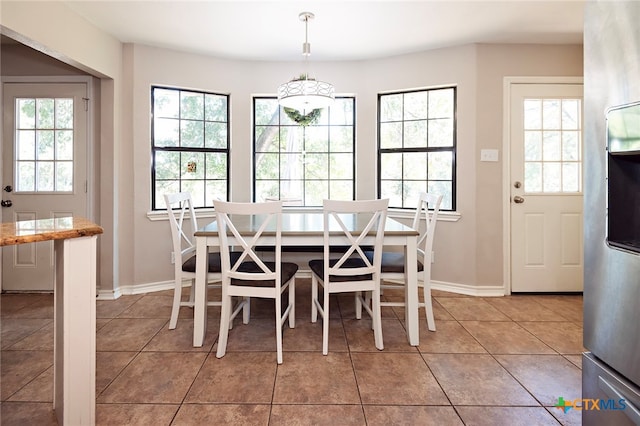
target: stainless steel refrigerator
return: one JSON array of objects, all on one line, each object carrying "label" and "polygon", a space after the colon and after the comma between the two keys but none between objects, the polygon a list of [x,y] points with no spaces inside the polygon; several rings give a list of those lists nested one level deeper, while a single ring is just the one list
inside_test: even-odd
[{"label": "stainless steel refrigerator", "polygon": [[583,425],[627,425],[640,424],[640,23],[640,2],[589,1],[585,3],[584,70],[584,158],[585,285],[584,290],[584,346],[588,351],[582,356],[583,386],[581,405]]}]

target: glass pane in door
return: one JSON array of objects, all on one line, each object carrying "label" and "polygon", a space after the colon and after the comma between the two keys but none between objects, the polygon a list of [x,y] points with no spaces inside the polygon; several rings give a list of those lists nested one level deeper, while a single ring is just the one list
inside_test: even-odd
[{"label": "glass pane in door", "polygon": [[528,98],[523,101],[524,123],[524,193],[582,193],[582,154],[581,149],[582,125],[581,114],[582,108],[581,99],[558,99]]},{"label": "glass pane in door", "polygon": [[16,137],[15,162],[15,192],[53,192],[68,193],[73,192],[73,98],[17,98],[16,103],[15,133]]}]

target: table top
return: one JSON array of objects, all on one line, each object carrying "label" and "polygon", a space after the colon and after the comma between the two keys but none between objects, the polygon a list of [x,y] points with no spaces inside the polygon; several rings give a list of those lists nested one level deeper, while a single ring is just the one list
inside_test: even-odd
[{"label": "table top", "polygon": [[8,222],[0,224],[0,246],[16,245],[34,242],[62,239],[76,238],[101,234],[104,232],[103,228],[85,218],[79,217],[64,217],[62,218],[33,220],[29,221]]},{"label": "table top", "polygon": [[[323,233],[323,212],[283,212],[282,217],[282,236],[317,236],[322,237]],[[419,235],[418,231],[394,219],[387,217],[385,224],[385,236],[404,236]],[[340,216],[346,227],[357,234],[357,230],[362,229],[368,224],[371,214],[341,214]],[[237,220],[233,220],[240,233],[249,231],[254,232],[262,222],[259,216],[242,216]],[[217,236],[218,231],[216,221],[214,221],[195,232],[195,236]],[[341,233],[340,229],[337,224],[330,222],[330,232]],[[273,233],[273,226],[272,229],[266,229],[263,235],[268,235]]]}]

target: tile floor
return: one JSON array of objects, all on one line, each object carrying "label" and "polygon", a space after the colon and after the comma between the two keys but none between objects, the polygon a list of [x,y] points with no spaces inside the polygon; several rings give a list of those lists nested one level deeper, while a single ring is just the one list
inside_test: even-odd
[{"label": "tile floor", "polygon": [[[526,295],[495,298],[468,297],[434,290],[434,306],[438,331],[430,332],[422,325],[418,348],[407,345],[403,322],[403,308],[383,308],[384,351],[375,350],[369,319],[354,320],[353,298],[339,297],[332,310],[329,356],[321,355],[321,323],[310,324],[309,280],[297,280],[297,328],[284,330],[284,363],[277,366],[271,302],[255,301],[249,325],[237,321],[230,333],[227,354],[222,360],[215,357],[219,308],[209,308],[208,331],[203,348],[192,348],[191,310],[183,307],[177,330],[168,330],[172,292],[120,297],[117,301],[97,301],[97,425],[322,425],[418,425],[580,425],[580,411],[564,412],[554,406],[560,396],[570,400],[581,397],[582,296]],[[1,295],[1,425],[56,425],[52,409],[52,295]]]}]

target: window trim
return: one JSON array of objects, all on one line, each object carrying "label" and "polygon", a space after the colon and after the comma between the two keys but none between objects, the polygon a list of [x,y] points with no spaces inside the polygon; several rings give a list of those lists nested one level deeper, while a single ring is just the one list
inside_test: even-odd
[{"label": "window trim", "polygon": [[[229,200],[230,193],[231,147],[230,129],[231,127],[230,104],[231,99],[229,94],[225,93],[218,93],[197,89],[191,89],[172,86],[156,85],[151,85],[150,96],[151,105],[150,103],[151,120],[150,125],[151,161],[151,212],[161,211],[166,209],[157,207],[158,194],[156,194],[156,178],[155,159],[157,151],[170,152],[191,152],[214,153],[222,153],[226,154],[226,200]],[[214,148],[170,147],[155,147],[155,116],[154,112],[155,104],[155,99],[154,97],[155,89],[170,90],[181,92],[188,92],[208,95],[223,96],[227,98],[226,107],[227,139],[226,148]],[[195,209],[212,209],[214,205],[208,206],[193,207]]]},{"label": "window trim", "polygon": [[[256,202],[257,193],[256,182],[256,119],[256,100],[276,100],[276,96],[261,95],[252,97],[252,154],[252,190],[251,199]],[[336,99],[348,99],[353,101],[353,117],[351,126],[353,130],[352,168],[352,199],[355,200],[357,189],[356,167],[357,155],[357,129],[356,120],[357,116],[356,111],[357,106],[356,97],[353,95],[346,95],[342,96],[335,96]],[[283,207],[290,210],[301,209],[307,211],[311,209],[322,208],[322,205],[315,206],[298,205],[300,206],[285,206]],[[289,127],[290,125],[286,124],[282,124],[281,116],[279,116],[278,129],[282,126]],[[326,126],[331,128],[331,122]],[[304,177],[302,181],[308,181]],[[282,181],[278,178],[278,182]],[[329,178],[328,182],[332,182]],[[330,154],[329,150],[327,153]]]},{"label": "window trim", "polygon": [[[457,105],[458,89],[456,85],[447,85],[443,86],[438,86],[383,92],[378,93],[377,98],[377,182],[377,197],[380,198],[382,190],[382,154],[392,153],[431,152],[452,152],[451,209],[440,208],[440,212],[448,214],[457,212],[457,153],[458,149],[457,138]],[[444,89],[453,89],[453,139],[451,147],[398,148],[381,148],[381,99],[383,96],[413,93],[418,92],[426,92]],[[407,206],[405,207],[391,206],[389,207],[399,211],[415,209],[415,207]],[[405,122],[404,118],[400,121]]]}]

